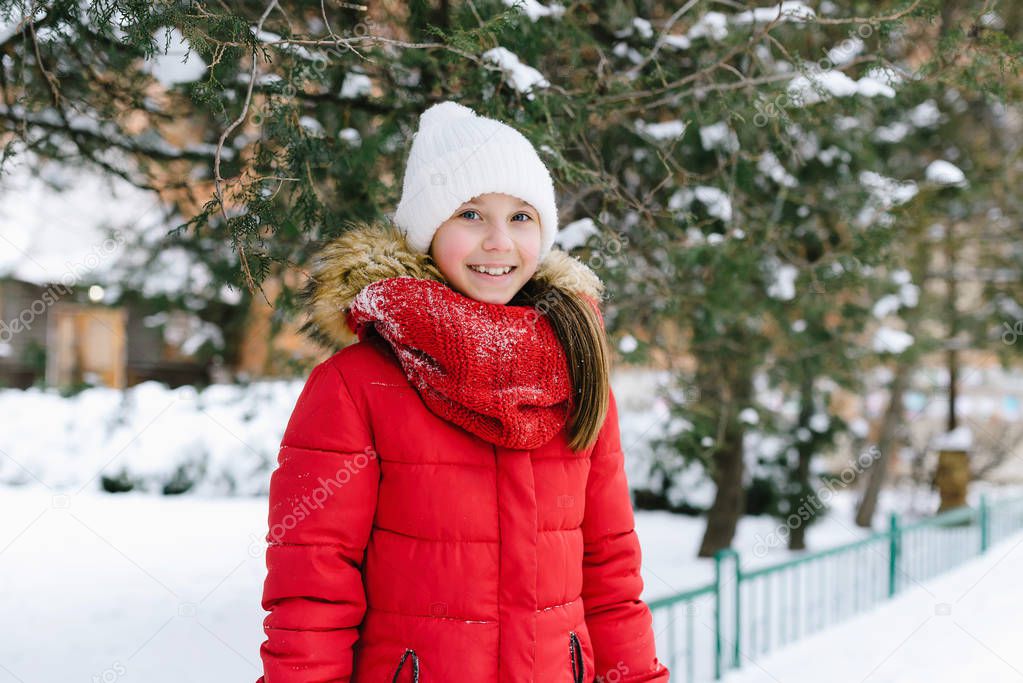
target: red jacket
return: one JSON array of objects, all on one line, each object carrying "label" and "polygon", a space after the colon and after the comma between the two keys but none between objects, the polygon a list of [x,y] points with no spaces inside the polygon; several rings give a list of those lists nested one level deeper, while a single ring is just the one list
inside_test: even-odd
[{"label": "red jacket", "polygon": [[[578,453],[569,449],[565,430],[537,449],[519,450],[492,444],[429,411],[389,348],[366,339],[344,348],[312,371],[290,418],[271,479],[264,595],[266,641],[261,646],[264,674],[257,683],[382,683],[391,681],[536,683],[668,681],[668,671],[656,657],[650,610],[642,600],[641,555],[624,468],[615,395],[596,444]],[[346,236],[341,254],[366,253],[357,241],[375,234],[363,231]],[[346,271],[355,292],[365,283]],[[338,312],[337,300],[321,310]]]}]

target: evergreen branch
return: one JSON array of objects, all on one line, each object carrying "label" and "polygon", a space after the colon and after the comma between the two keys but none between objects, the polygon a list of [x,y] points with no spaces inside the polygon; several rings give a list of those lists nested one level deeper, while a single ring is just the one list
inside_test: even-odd
[{"label": "evergreen branch", "polygon": [[[224,143],[231,132],[241,124],[247,116],[251,101],[252,93],[258,69],[258,59],[255,49],[251,54],[252,63],[249,82],[247,86],[245,99],[241,111],[238,116],[223,132],[218,141],[214,157],[214,174],[215,194],[226,226],[231,222],[227,215],[223,191],[224,180],[221,175],[220,166]],[[243,244],[238,240],[236,246],[250,295],[257,287],[268,305],[273,307],[261,285],[256,285],[253,278]],[[257,35],[262,29],[265,21],[273,9],[278,6],[277,0],[272,0],[265,9],[258,22],[256,29]]]}]

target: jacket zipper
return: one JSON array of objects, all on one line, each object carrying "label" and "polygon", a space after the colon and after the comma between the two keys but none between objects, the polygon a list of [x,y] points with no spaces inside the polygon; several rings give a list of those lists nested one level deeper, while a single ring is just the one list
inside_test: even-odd
[{"label": "jacket zipper", "polygon": [[419,683],[419,659],[414,650],[407,647],[402,656],[392,679],[392,683],[398,683],[399,675],[404,665],[407,658],[411,655],[412,659],[412,676],[413,683]]},{"label": "jacket zipper", "polygon": [[573,630],[569,635],[569,653],[572,669],[573,679],[573,683],[584,683],[585,676],[582,649],[577,635]]}]

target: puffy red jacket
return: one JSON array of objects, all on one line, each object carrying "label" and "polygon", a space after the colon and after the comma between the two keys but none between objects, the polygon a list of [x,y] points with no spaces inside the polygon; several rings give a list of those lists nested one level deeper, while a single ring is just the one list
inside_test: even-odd
[{"label": "puffy red jacket", "polygon": [[[650,610],[642,600],[641,555],[624,468],[616,402],[612,393],[607,417],[595,445],[578,453],[569,449],[565,430],[537,449],[517,450],[489,443],[430,411],[387,346],[365,340],[346,347],[312,370],[288,423],[271,480],[266,578],[263,595],[266,639],[260,648],[265,672],[257,683],[382,683],[391,681],[536,683],[668,681],[668,671],[656,657]],[[368,226],[348,234],[323,253],[318,267],[314,316],[320,333],[330,336],[340,328],[334,317],[367,282],[396,273],[360,265],[385,253],[394,267],[395,233]],[[422,277],[421,260],[400,265],[401,272]]]}]

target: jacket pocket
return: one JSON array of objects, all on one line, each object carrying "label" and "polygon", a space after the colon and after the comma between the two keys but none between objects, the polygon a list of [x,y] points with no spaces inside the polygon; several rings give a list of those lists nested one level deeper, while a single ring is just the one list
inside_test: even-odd
[{"label": "jacket pocket", "polygon": [[398,664],[392,679],[392,683],[398,683],[400,675],[408,659],[411,658],[411,679],[412,683],[419,683],[419,657],[412,648],[406,648]]},{"label": "jacket pocket", "polygon": [[576,633],[573,631],[569,633],[569,655],[571,664],[572,678],[573,683],[584,683],[585,679],[584,662],[582,648]]}]

